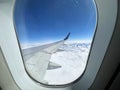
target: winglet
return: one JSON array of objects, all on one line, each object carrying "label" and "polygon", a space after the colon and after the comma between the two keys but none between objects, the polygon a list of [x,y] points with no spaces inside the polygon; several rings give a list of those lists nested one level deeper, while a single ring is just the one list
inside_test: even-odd
[{"label": "winglet", "polygon": [[63,39],[66,40],[69,38],[69,37],[71,33],[69,31],[68,35]]}]

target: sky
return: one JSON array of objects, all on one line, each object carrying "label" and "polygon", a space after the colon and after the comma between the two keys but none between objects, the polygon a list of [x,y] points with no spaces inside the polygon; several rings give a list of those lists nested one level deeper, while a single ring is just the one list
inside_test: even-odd
[{"label": "sky", "polygon": [[20,43],[24,43],[41,42],[46,42],[51,41],[62,40],[67,34],[67,33],[71,32],[71,36],[70,36],[69,40],[91,40],[93,37],[95,29],[96,23],[96,19],[97,15],[96,14],[96,10],[93,0],[17,0],[16,2],[14,14],[14,22],[18,37]]}]

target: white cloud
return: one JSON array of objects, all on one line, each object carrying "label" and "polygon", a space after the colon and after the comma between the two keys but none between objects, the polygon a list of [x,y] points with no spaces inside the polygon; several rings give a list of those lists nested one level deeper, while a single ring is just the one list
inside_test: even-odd
[{"label": "white cloud", "polygon": [[54,53],[56,54],[53,54],[50,61],[54,62],[61,65],[62,67],[62,68],[54,70],[48,70],[46,74],[45,79],[48,83],[49,84],[59,84],[57,85],[62,84],[66,84],[71,82],[75,80],[80,77],[84,70],[86,65],[87,59],[89,52],[90,44],[88,45],[88,49],[85,44],[79,43],[75,43],[77,44],[67,44],[61,47],[60,49],[62,49],[65,51]]}]

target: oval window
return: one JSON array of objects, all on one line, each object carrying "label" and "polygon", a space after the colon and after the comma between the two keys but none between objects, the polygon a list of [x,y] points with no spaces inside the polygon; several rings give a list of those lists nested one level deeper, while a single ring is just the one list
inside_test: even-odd
[{"label": "oval window", "polygon": [[28,74],[33,80],[42,84],[51,85],[62,85],[69,84],[77,80],[83,73],[85,69],[87,62],[90,49],[94,34],[96,26],[97,20],[97,15],[96,8],[95,4],[93,0],[16,0],[14,14],[14,22],[21,51],[21,55],[22,55],[25,68],[25,69]]}]

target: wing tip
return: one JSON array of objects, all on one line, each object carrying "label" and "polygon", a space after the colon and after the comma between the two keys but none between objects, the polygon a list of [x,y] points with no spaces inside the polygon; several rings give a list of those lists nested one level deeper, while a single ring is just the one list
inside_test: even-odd
[{"label": "wing tip", "polygon": [[70,31],[64,39],[65,40],[67,40],[69,37],[71,33]]}]

